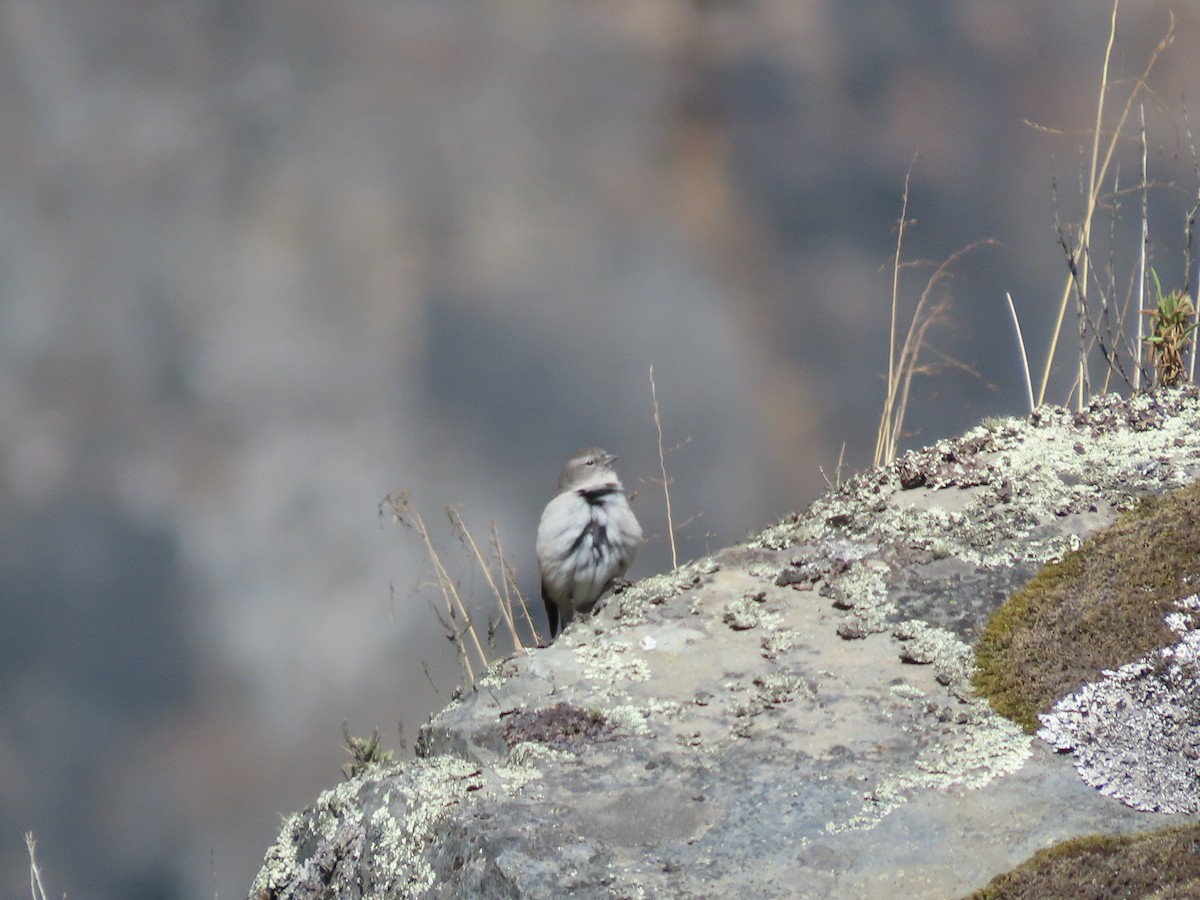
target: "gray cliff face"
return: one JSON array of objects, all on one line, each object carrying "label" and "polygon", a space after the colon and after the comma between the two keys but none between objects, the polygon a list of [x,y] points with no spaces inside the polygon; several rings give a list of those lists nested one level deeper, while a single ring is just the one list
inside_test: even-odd
[{"label": "gray cliff face", "polygon": [[[889,468],[868,473],[747,543],[632,586],[550,646],[497,663],[476,690],[448,707],[421,731],[417,761],[371,771],[333,789],[286,822],[252,889],[251,897],[645,897],[670,896],[953,897],[971,891],[1045,846],[1083,833],[1145,831],[1191,818],[1160,813],[1161,771],[1140,780],[1135,751],[1118,754],[1126,791],[1116,800],[1081,780],[1073,756],[1025,733],[971,694],[971,644],[990,612],[1039,568],[1109,522],[1141,494],[1176,488],[1200,476],[1200,404],[1195,391],[1097,401],[1084,415],[1044,408],[1026,421],[1003,420],[906,456]],[[1175,689],[1195,694],[1195,682],[1175,678]],[[1120,716],[1098,706],[1092,716]]]}]

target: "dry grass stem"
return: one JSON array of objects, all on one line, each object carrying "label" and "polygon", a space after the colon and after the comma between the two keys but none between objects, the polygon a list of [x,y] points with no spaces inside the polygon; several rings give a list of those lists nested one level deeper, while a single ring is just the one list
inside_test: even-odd
[{"label": "dry grass stem", "polygon": [[896,395],[897,370],[895,361],[899,288],[899,278],[901,267],[904,232],[908,221],[907,212],[911,174],[919,156],[915,155],[904,178],[901,215],[898,223],[896,247],[892,263],[892,287],[891,292],[887,388],[884,407],[877,433],[874,461],[876,467],[894,456],[894,447],[889,444],[890,427],[893,417],[893,406]]},{"label": "dry grass stem", "polygon": [[[889,337],[893,348],[889,353],[888,391],[878,430],[874,466],[892,463],[901,436],[913,379],[915,375],[932,373],[932,367],[920,365],[921,352],[925,349],[935,352],[928,345],[928,331],[934,325],[944,322],[951,303],[949,296],[943,295],[936,301],[932,299],[935,289],[948,278],[954,265],[965,255],[983,247],[995,246],[999,243],[992,239],[982,239],[961,248],[938,264],[929,278],[916,306],[904,341],[898,354],[894,353],[895,341],[894,333]],[[968,366],[943,354],[937,354],[942,361],[967,371],[972,371]],[[900,268],[914,265],[902,263],[898,259],[893,262],[894,282]],[[904,209],[907,205],[907,181],[906,177]]]},{"label": "dry grass stem", "polygon": [[498,531],[494,522],[490,522],[493,558],[497,561],[500,571],[500,580],[503,590],[502,594],[497,591],[496,598],[499,611],[508,628],[514,649],[523,649],[523,644],[516,628],[514,612],[514,595],[518,600],[533,633],[535,644],[540,642],[535,629],[533,629],[523,597],[516,588],[515,581],[509,568],[503,559]]},{"label": "dry grass stem", "polygon": [[[465,686],[474,686],[478,669],[487,667],[495,659],[485,649],[469,609],[455,580],[451,575],[422,516],[405,491],[387,495],[380,505],[381,512],[386,507],[390,510],[393,520],[414,532],[420,540],[434,576],[434,583],[442,595],[444,611],[434,607],[434,611],[448,638],[454,643]],[[490,556],[483,553],[460,512],[448,505],[445,510],[451,532],[468,554],[474,566],[479,568],[496,603],[514,651],[524,648],[515,610],[519,609],[535,641],[539,640],[524,597],[517,585],[515,575],[504,557],[497,527],[493,521],[490,526],[491,541]],[[489,618],[487,633],[487,646],[495,651],[496,623]]]},{"label": "dry grass stem", "polygon": [[1188,371],[1188,381],[1194,382],[1197,352],[1199,342],[1196,337],[1200,326],[1200,307],[1198,307],[1192,318],[1192,331],[1193,337],[1191,344]]},{"label": "dry grass stem", "polygon": [[[1096,120],[1093,135],[1091,169],[1089,177],[1085,212],[1077,250],[1084,258],[1083,280],[1086,280],[1086,255],[1090,235],[1091,219],[1098,193],[1095,174],[1107,88],[1109,67],[1116,31],[1116,21],[1118,2],[1114,0],[1111,15],[1110,28],[1101,75],[1101,86],[1098,99]],[[1039,406],[1043,401],[1065,314],[1066,308],[1074,286],[1079,283],[1072,256],[1070,276],[1063,290],[1047,356],[1037,400]],[[1082,372],[1076,378],[1082,381]]]},{"label": "dry grass stem", "polygon": [[41,876],[40,869],[36,861],[36,840],[32,831],[25,833],[24,837],[29,857],[31,894],[34,900],[48,900]]},{"label": "dry grass stem", "polygon": [[846,446],[846,442],[842,442],[837,463],[835,469],[834,479],[831,481],[821,466],[817,466],[828,488],[832,490],[840,490],[842,485],[842,476]]},{"label": "dry grass stem", "polygon": [[675,534],[669,489],[670,481],[667,474],[665,463],[665,455],[663,445],[663,435],[655,382],[653,376],[653,366],[649,366],[649,378],[651,387],[654,416],[654,421],[656,426],[658,454],[660,463],[661,479],[664,495],[667,525],[672,561],[672,570],[678,567]]},{"label": "dry grass stem", "polygon": [[1035,409],[1028,358],[1017,313],[1010,293],[1006,292],[1006,298],[1014,326],[1019,347],[1028,402],[1030,413]]},{"label": "dry grass stem", "polygon": [[[1184,265],[1184,291],[1195,295],[1200,299],[1200,264],[1197,265],[1195,280],[1191,278],[1192,266],[1192,252],[1194,244],[1196,219],[1200,209],[1200,162],[1191,130],[1186,104],[1183,107],[1184,132],[1192,161],[1192,169],[1197,189],[1196,203],[1187,213],[1185,220]],[[1199,341],[1192,340],[1188,366],[1188,381],[1194,381]],[[1193,327],[1200,322],[1200,309],[1197,309],[1197,316],[1193,321]]]},{"label": "dry grass stem", "polygon": [[[435,575],[436,582],[446,606],[446,616],[438,615],[439,620],[455,645],[461,667],[467,684],[474,685],[476,678],[468,647],[473,646],[481,666],[487,666],[487,655],[484,651],[454,582],[443,564],[421,514],[412,503],[408,493],[389,494],[384,502],[390,506],[394,521],[413,530],[421,540]],[[463,624],[462,630],[455,625],[460,620]],[[466,642],[469,636],[471,645]]]},{"label": "dry grass stem", "polygon": [[[490,523],[494,556],[502,572],[502,582],[504,586],[504,600],[502,606],[508,610],[508,617],[512,619],[512,613],[514,598],[529,629],[534,638],[535,643],[540,644],[541,640],[529,613],[527,601],[517,585],[515,573],[504,556],[497,527],[494,521]],[[515,645],[518,649],[521,645],[518,641]]]},{"label": "dry grass stem", "polygon": [[[459,512],[453,507],[447,507],[447,515],[451,525],[459,539],[468,547],[485,578],[492,593],[497,602],[501,617],[508,627],[514,648],[520,650],[523,646],[515,626],[508,580],[504,577],[503,566],[501,570],[501,582],[504,586],[503,590],[498,586],[492,572],[490,561],[482,554]],[[493,523],[493,535],[497,534]],[[525,605],[522,597],[521,604]]]},{"label": "dry grass stem", "polygon": [[[1141,238],[1139,252],[1137,299],[1138,310],[1145,308],[1146,267],[1146,259],[1148,243],[1148,150],[1146,136],[1145,113],[1144,104],[1139,104],[1140,118],[1141,182]],[[1137,391],[1141,388],[1142,364],[1142,348],[1145,335],[1142,317],[1138,316],[1137,353],[1135,357],[1133,390]]]},{"label": "dry grass stem", "polygon": [[[1114,0],[1111,11],[1109,32],[1102,68],[1093,129],[1089,169],[1084,191],[1085,208],[1077,239],[1067,247],[1070,272],[1063,289],[1037,396],[1039,406],[1044,401],[1067,306],[1073,293],[1077,296],[1077,310],[1081,316],[1087,317],[1087,286],[1089,278],[1092,224],[1104,181],[1133,106],[1142,91],[1146,89],[1149,76],[1159,57],[1174,41],[1175,17],[1171,12],[1167,32],[1152,52],[1142,73],[1135,81],[1114,128],[1106,133],[1103,127],[1105,106],[1108,99],[1110,67],[1116,35],[1116,24],[1119,2]],[[1078,401],[1081,407],[1084,401],[1088,381],[1084,349],[1081,345],[1075,382],[1079,392]],[[1101,160],[1102,136],[1109,135]]]}]

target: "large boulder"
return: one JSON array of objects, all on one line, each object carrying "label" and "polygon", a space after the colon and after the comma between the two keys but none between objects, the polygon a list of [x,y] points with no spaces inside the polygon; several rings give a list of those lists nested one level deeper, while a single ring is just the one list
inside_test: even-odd
[{"label": "large boulder", "polygon": [[[252,889],[251,897],[688,897],[956,897],[979,888],[1043,847],[1088,834],[1145,832],[1196,820],[1196,806],[1153,795],[1154,785],[1178,785],[1170,776],[1145,780],[1136,803],[1107,795],[1080,777],[1062,716],[1036,736],[996,712],[973,690],[973,645],[991,614],[1049,561],[1059,559],[1147,494],[1164,493],[1200,477],[1200,407],[1195,390],[1097,400],[1085,413],[1044,407],[1025,420],[996,420],[867,473],[744,543],[616,593],[596,616],[570,627],[553,645],[502,661],[422,729],[415,761],[367,769],[287,820]],[[1169,688],[1196,700],[1196,681],[1174,678]],[[1121,766],[1136,770],[1137,755],[1123,751]],[[1118,694],[1092,691],[1093,703]]]}]

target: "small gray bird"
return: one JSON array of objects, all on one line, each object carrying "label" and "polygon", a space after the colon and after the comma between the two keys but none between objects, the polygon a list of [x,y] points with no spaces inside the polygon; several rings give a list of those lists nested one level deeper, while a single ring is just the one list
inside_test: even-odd
[{"label": "small gray bird", "polygon": [[564,465],[559,481],[559,493],[546,505],[538,528],[536,548],[540,571],[542,596],[546,609],[552,638],[578,614],[591,611],[597,602],[630,567],[642,538],[641,528],[629,505],[622,485],[613,469],[615,457],[599,448],[590,447],[577,450]]}]

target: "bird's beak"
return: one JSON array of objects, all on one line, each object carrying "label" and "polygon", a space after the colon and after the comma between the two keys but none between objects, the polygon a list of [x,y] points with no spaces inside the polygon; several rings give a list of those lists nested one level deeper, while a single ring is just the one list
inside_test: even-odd
[{"label": "bird's beak", "polygon": [[615,462],[619,458],[615,455],[611,454],[605,454],[603,461],[605,465],[610,465]]}]

